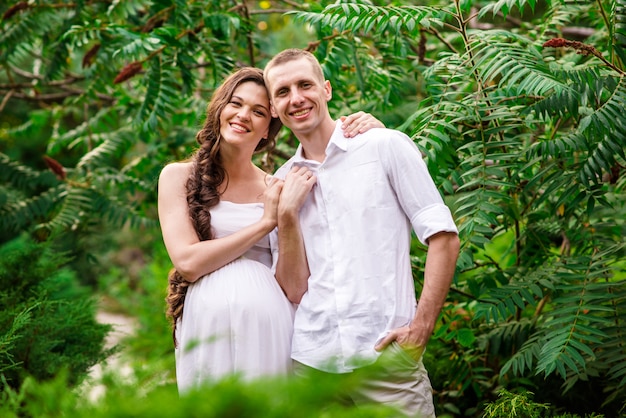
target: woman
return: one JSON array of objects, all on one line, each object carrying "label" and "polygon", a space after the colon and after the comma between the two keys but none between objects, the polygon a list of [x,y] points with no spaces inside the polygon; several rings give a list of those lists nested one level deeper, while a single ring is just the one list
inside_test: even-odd
[{"label": "woman", "polygon": [[[173,163],[164,167],[159,179],[158,210],[164,243],[174,266],[169,278],[168,313],[174,324],[177,382],[181,392],[210,379],[216,379],[231,374],[239,374],[246,378],[288,373],[291,365],[290,352],[294,306],[288,301],[271,272],[272,258],[268,234],[277,226],[277,206],[283,182],[275,179],[253,164],[252,155],[273,146],[275,136],[281,127],[280,120],[271,117],[269,101],[261,70],[254,68],[242,68],[227,78],[215,92],[207,108],[206,122],[195,138],[201,146],[189,161]],[[381,124],[368,114],[360,112],[344,120],[347,137]],[[298,174],[308,178],[310,174],[303,170]]]}]

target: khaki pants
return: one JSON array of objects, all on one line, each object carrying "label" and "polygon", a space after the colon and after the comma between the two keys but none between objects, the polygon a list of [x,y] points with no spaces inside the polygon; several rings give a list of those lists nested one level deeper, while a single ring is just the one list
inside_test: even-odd
[{"label": "khaki pants", "polygon": [[[341,399],[345,401],[350,401],[356,405],[371,403],[379,403],[394,406],[404,413],[404,416],[419,418],[435,418],[435,413],[432,395],[432,387],[422,360],[416,361],[394,341],[385,350],[374,364],[358,369],[353,372],[361,375],[362,379],[358,387],[346,395],[349,399]],[[294,361],[294,371],[296,376],[305,376],[311,368],[301,363]],[[338,379],[342,379],[343,374],[336,374]]]}]

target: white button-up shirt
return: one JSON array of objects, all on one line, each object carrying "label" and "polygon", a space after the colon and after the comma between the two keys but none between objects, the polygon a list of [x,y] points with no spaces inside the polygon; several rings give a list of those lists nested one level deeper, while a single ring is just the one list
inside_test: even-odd
[{"label": "white button-up shirt", "polygon": [[317,182],[300,211],[300,220],[310,271],[307,290],[296,310],[292,348],[292,358],[306,365],[330,372],[348,372],[359,366],[374,362],[378,355],[373,346],[390,330],[407,325],[415,315],[416,301],[410,261],[411,225],[422,244],[431,236],[440,231],[457,232],[451,213],[443,201],[414,143],[403,133],[388,129],[372,129],[354,138],[345,138],[338,123],[327,147],[325,160],[321,163],[303,158],[301,145],[290,160],[277,171],[276,176],[283,179],[293,165],[304,165],[317,175]]}]

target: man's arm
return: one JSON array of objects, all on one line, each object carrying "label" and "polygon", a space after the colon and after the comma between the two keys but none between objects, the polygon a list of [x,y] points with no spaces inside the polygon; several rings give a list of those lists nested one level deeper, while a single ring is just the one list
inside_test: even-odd
[{"label": "man's arm", "polygon": [[430,237],[424,273],[424,286],[420,296],[415,317],[409,326],[410,330],[406,345],[414,345],[420,347],[425,347],[431,336],[440,312],[445,301],[453,279],[460,245],[457,234],[449,232],[442,232]]},{"label": "man's arm", "polygon": [[295,167],[286,175],[280,198],[278,210],[278,260],[276,266],[275,277],[290,301],[298,304],[308,288],[309,269],[306,256],[304,243],[300,226],[299,211],[316,181],[316,177],[305,167]]},{"label": "man's arm", "polygon": [[439,314],[446,299],[454,275],[460,244],[457,234],[452,232],[440,232],[430,237],[428,241],[429,245],[424,274],[424,287],[419,299],[418,307],[414,318],[408,326],[392,330],[374,349],[381,351],[390,343],[395,340],[416,359],[420,357],[431,336]]}]

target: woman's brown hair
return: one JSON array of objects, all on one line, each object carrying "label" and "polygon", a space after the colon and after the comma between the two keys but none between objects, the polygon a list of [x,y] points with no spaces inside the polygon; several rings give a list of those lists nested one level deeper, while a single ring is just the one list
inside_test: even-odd
[{"label": "woman's brown hair", "polygon": [[[191,158],[193,165],[186,186],[190,218],[200,240],[209,240],[213,238],[211,227],[211,218],[210,209],[219,203],[220,195],[217,188],[228,179],[220,154],[220,116],[222,111],[231,99],[234,92],[242,83],[249,82],[265,87],[262,70],[250,67],[244,67],[229,76],[214,93],[207,107],[204,125],[196,135],[196,140],[200,146]],[[168,275],[167,314],[171,321],[173,330],[174,345],[178,346],[175,333],[178,320],[182,320],[185,296],[190,283],[186,281],[178,271],[172,269]],[[275,137],[282,126],[280,120],[276,118],[271,118],[267,138],[262,138],[256,148],[254,152],[271,151],[275,144]]]}]

